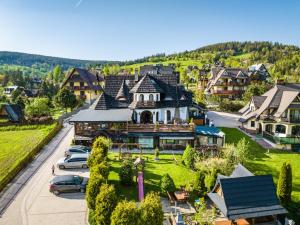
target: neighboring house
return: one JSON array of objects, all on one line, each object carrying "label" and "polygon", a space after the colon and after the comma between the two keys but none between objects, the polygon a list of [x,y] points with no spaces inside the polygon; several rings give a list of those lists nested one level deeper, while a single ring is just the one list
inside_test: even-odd
[{"label": "neighboring house", "polygon": [[200,147],[201,146],[212,146],[223,147],[225,140],[225,133],[221,131],[220,130],[219,128],[210,126],[197,126],[195,129],[196,139],[196,143],[195,145]]},{"label": "neighboring house", "polygon": [[18,105],[14,104],[1,104],[0,107],[0,117],[2,118],[6,118],[10,121],[13,122],[21,122],[22,120],[24,115],[23,114],[22,108]]},{"label": "neighboring house", "polygon": [[245,91],[250,82],[250,80],[246,70],[241,69],[237,68],[230,68],[216,67],[211,69],[211,77],[207,85],[205,92],[208,94],[222,97],[233,98],[241,97],[242,95]]},{"label": "neighboring house", "polygon": [[284,85],[277,85],[262,95],[260,96],[253,96],[250,102],[242,109],[239,111],[243,114],[239,120],[242,124],[242,128],[249,133],[260,134],[265,138],[272,142],[276,148],[287,149],[299,151],[300,147],[300,95],[299,97],[300,89],[300,84],[288,84]]},{"label": "neighboring house", "polygon": [[122,142],[139,143],[142,147],[151,149],[156,147],[177,149],[181,149],[185,148],[187,144],[193,145],[195,137],[194,125],[189,124],[190,118],[196,118],[198,122],[202,120],[202,126],[206,123],[204,110],[192,101],[192,93],[186,91],[184,87],[178,83],[178,78],[179,74],[175,73],[165,74],[151,74],[142,75],[135,72],[135,76],[129,75],[107,76],[105,80],[105,87],[103,93],[89,109],[81,111],[70,120],[75,126],[75,140],[81,141],[90,140],[97,136],[107,136],[113,139],[114,142]]},{"label": "neighboring house", "polygon": [[262,81],[268,81],[270,79],[270,75],[267,69],[264,64],[255,64],[248,67],[248,74],[251,80]]},{"label": "neighboring house", "polygon": [[87,103],[91,104],[101,94],[102,88],[101,84],[104,82],[104,78],[97,72],[93,72],[85,69],[75,68],[73,68],[69,73],[66,78],[62,84],[62,87],[65,87],[69,89],[75,94],[77,98],[83,100]]},{"label": "neighboring house", "polygon": [[235,99],[241,97],[247,89],[248,85],[253,82],[257,83],[269,80],[270,75],[266,68],[263,64],[255,64],[246,69],[237,68],[215,67],[211,69],[211,76],[208,82],[204,79],[203,79],[201,87],[207,86],[205,90],[206,94]]},{"label": "neighboring house", "polygon": [[4,88],[3,94],[5,95],[9,98],[10,98],[13,92],[14,91],[18,89],[20,87],[18,86],[8,86]]},{"label": "neighboring house", "polygon": [[276,194],[276,190],[274,185],[272,175],[261,175],[255,176],[239,163],[230,176],[218,175],[216,183],[214,187],[208,196],[215,206],[220,210],[220,214],[217,218],[215,222],[216,225],[230,225],[232,224],[243,225],[264,224],[273,225],[278,224],[278,217],[283,216],[283,217],[287,214],[287,210],[281,206]]}]

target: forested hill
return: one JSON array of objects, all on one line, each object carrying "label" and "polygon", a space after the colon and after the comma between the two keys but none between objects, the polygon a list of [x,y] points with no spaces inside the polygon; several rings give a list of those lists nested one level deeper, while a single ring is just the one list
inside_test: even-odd
[{"label": "forested hill", "polygon": [[300,82],[300,48],[296,46],[269,42],[227,42],[225,43],[219,43],[199,48],[195,50],[178,53],[169,55],[159,54],[132,61],[125,62],[125,64],[121,68],[130,70],[144,64],[151,64],[156,63],[167,64],[172,63],[176,64],[178,69],[182,69],[190,65],[196,65],[201,67],[205,65],[212,65],[217,62],[225,66],[245,68],[252,64],[259,63],[265,63],[274,78],[281,78],[286,79],[290,82]]},{"label": "forested hill", "polygon": [[81,60],[55,57],[24,53],[14,52],[0,51],[0,72],[19,70],[23,71],[23,74],[28,75],[28,74],[40,76],[45,75],[51,70],[53,69],[55,65],[60,65],[63,70],[66,70],[71,67],[80,67],[84,68],[90,65],[95,64],[117,63],[119,62],[97,61]]}]

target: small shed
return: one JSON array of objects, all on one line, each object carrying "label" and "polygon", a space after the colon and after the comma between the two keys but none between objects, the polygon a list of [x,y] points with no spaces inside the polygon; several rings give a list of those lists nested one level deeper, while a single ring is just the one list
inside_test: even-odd
[{"label": "small shed", "polygon": [[225,143],[225,133],[220,130],[220,129],[216,127],[206,126],[197,126],[195,127],[196,141],[196,145],[194,146],[213,146],[222,147]]}]

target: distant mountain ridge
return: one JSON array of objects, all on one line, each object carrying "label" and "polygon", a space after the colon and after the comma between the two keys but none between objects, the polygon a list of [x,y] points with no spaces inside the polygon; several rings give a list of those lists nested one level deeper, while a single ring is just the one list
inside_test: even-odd
[{"label": "distant mountain ridge", "polygon": [[102,60],[86,60],[74,59],[41,55],[35,54],[23,53],[19,52],[1,51],[0,52],[0,65],[14,65],[30,67],[41,64],[46,64],[50,67],[54,67],[55,65],[59,65],[65,70],[71,67],[86,67],[93,64],[101,64],[114,63],[118,63],[118,62]]}]

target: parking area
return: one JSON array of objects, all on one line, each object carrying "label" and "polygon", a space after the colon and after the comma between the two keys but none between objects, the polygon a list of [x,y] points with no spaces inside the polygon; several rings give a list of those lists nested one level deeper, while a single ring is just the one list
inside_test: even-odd
[{"label": "parking area", "polygon": [[[0,224],[11,225],[60,225],[66,224],[71,225],[76,225],[87,224],[87,208],[84,193],[65,193],[57,196],[49,192],[49,181],[54,177],[52,174],[52,166],[55,165],[58,160],[64,156],[64,151],[70,144],[73,137],[73,128],[71,131],[66,134],[53,153],[30,179],[16,196],[0,218]],[[86,177],[90,176],[89,175],[88,169],[72,169],[60,170],[55,167],[55,175],[74,174]]]},{"label": "parking area", "polygon": [[217,127],[236,127],[240,126],[240,122],[238,122],[240,115],[232,113],[221,112],[213,111],[208,111],[207,114],[208,119]]}]

